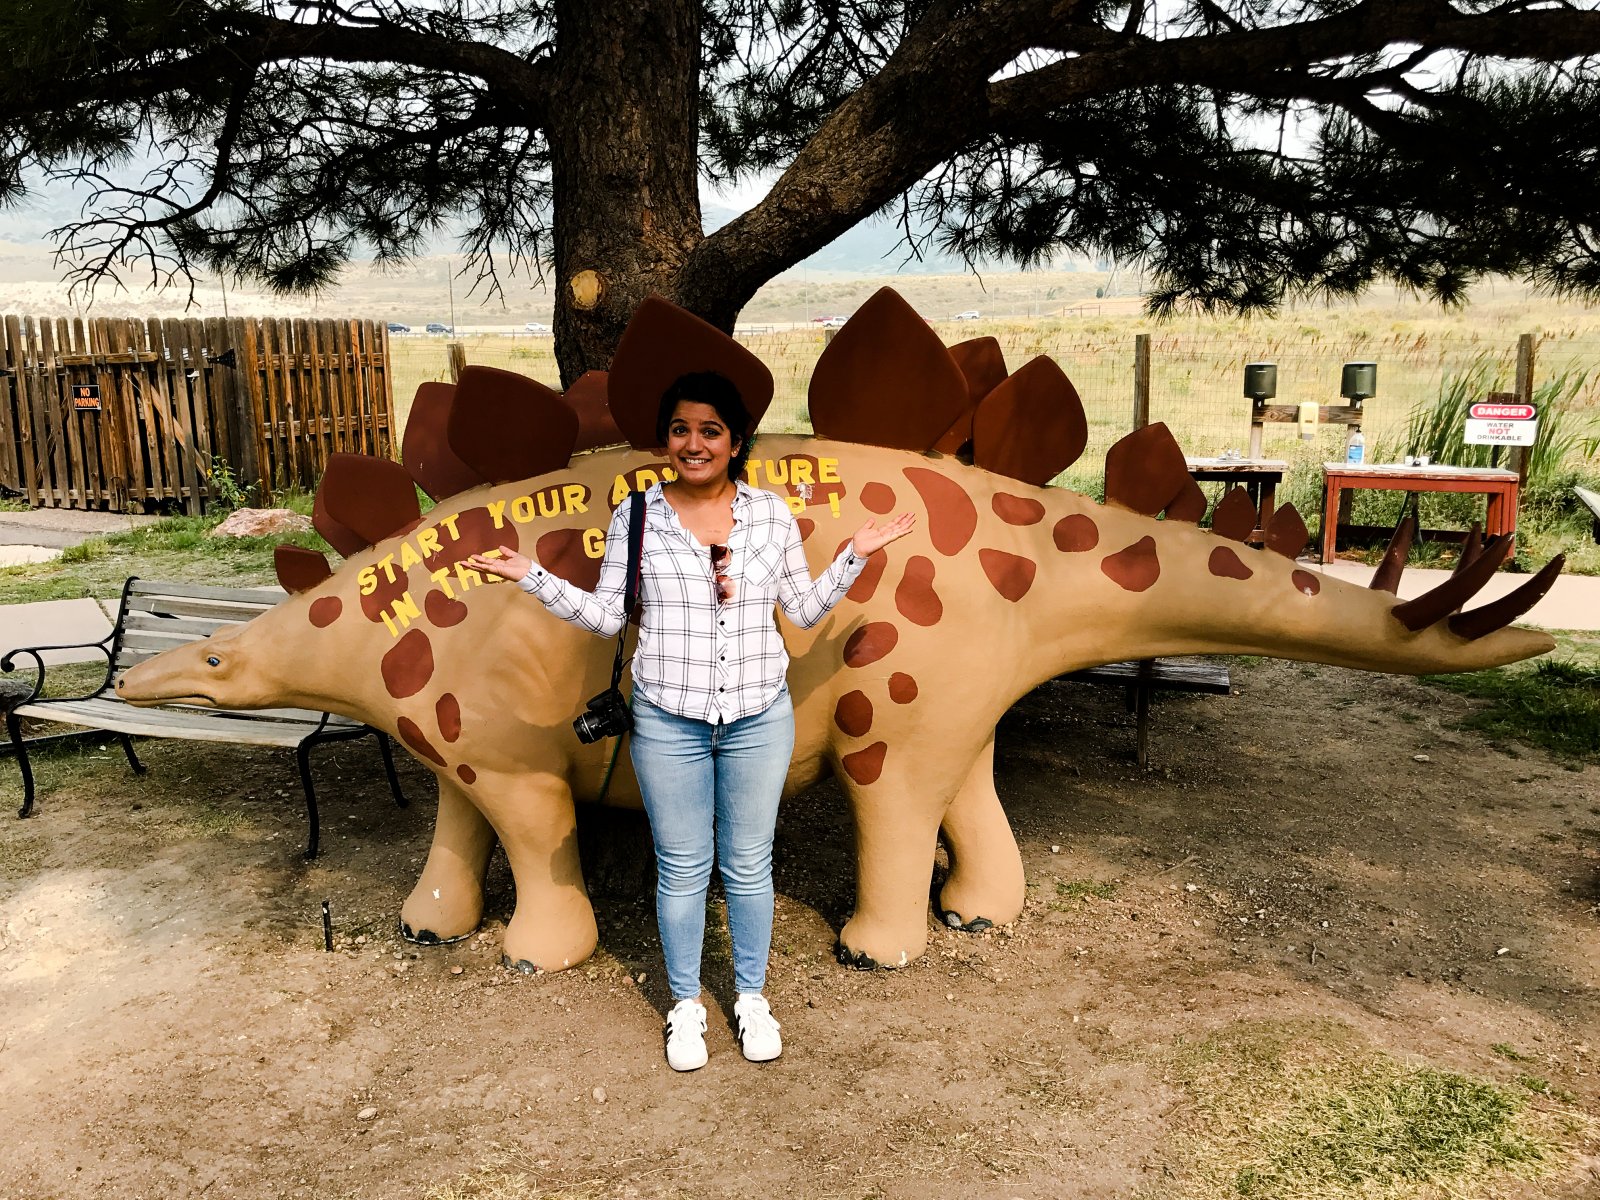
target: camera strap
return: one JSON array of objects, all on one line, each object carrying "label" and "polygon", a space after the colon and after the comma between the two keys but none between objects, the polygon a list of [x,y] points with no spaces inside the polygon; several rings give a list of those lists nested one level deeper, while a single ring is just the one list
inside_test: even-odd
[{"label": "camera strap", "polygon": [[620,682],[624,658],[624,646],[630,621],[638,602],[641,584],[642,545],[644,532],[644,519],[645,497],[643,492],[635,491],[629,494],[629,535],[627,569],[624,593],[623,625],[619,633],[610,687],[616,688]]}]

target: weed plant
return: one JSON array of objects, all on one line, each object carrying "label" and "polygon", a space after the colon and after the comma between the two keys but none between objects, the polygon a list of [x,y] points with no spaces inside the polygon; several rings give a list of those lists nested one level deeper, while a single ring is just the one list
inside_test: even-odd
[{"label": "weed plant", "polygon": [[1501,743],[1519,742],[1545,748],[1575,764],[1600,762],[1600,635],[1572,633],[1558,635],[1558,655],[1493,669],[1452,675],[1427,677],[1424,682],[1485,702],[1462,723]]}]

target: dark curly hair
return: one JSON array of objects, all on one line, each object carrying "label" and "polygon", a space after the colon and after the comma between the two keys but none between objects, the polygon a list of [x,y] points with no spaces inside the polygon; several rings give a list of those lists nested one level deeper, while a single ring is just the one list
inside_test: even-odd
[{"label": "dark curly hair", "polygon": [[737,480],[743,472],[754,441],[751,416],[738,389],[731,380],[718,373],[706,371],[686,374],[677,378],[663,393],[658,413],[656,432],[659,445],[666,445],[668,428],[677,405],[683,401],[702,403],[712,407],[738,443],[729,464],[728,475],[731,480]]}]

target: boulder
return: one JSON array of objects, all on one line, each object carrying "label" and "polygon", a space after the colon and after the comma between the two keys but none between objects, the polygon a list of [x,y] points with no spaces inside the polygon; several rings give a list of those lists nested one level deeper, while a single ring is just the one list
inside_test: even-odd
[{"label": "boulder", "polygon": [[211,535],[217,537],[246,537],[276,536],[312,530],[312,521],[307,517],[286,508],[268,509],[238,509],[211,530]]}]

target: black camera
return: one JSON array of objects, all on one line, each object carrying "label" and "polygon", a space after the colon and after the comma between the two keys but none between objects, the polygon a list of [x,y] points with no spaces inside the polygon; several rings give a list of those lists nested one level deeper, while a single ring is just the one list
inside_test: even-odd
[{"label": "black camera", "polygon": [[589,700],[586,705],[587,711],[574,720],[573,725],[577,738],[585,745],[608,737],[619,736],[631,730],[633,722],[628,702],[617,687],[611,687]]}]

